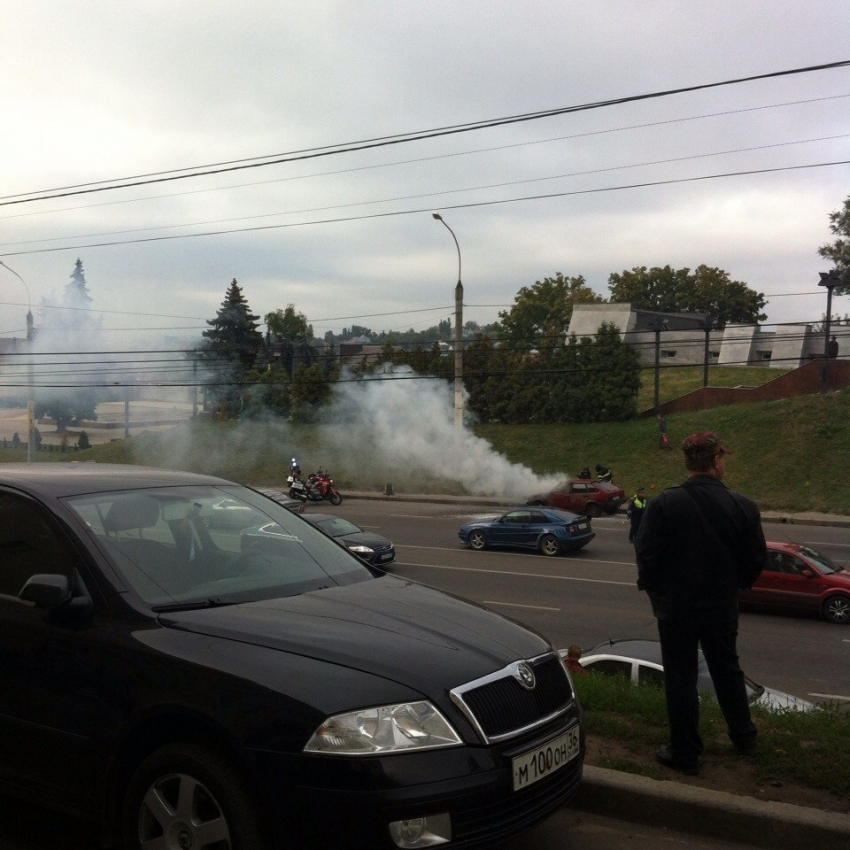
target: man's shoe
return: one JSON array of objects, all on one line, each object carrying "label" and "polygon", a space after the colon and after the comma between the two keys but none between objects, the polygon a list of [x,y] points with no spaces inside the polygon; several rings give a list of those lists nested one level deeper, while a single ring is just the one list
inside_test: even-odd
[{"label": "man's shoe", "polygon": [[666,766],[685,774],[694,776],[699,774],[700,770],[700,765],[698,759],[692,762],[683,760],[673,751],[669,745],[661,745],[656,752],[656,757],[657,761]]},{"label": "man's shoe", "polygon": [[740,742],[734,743],[735,748],[740,755],[750,755],[754,753],[756,749],[756,742],[754,741]]}]

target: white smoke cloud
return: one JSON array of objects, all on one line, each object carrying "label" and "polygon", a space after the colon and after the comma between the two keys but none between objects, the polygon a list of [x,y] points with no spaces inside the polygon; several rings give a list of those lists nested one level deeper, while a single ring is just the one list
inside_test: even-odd
[{"label": "white smoke cloud", "polygon": [[[444,493],[494,496],[505,502],[521,503],[534,494],[550,491],[568,475],[538,476],[526,466],[511,462],[468,428],[455,429],[453,388],[443,380],[419,376],[406,367],[396,367],[393,374],[353,380],[347,375],[336,385],[334,397],[323,424],[314,426],[297,425],[270,416],[259,421],[243,421],[235,429],[172,429],[163,440],[135,442],[136,461],[144,464],[209,470],[239,480],[243,474],[235,470],[261,469],[264,462],[288,469],[290,457],[296,457],[304,476],[320,468],[330,471],[344,495],[346,489],[381,492],[389,482],[397,493]],[[285,481],[267,481],[257,482],[285,488]]]},{"label": "white smoke cloud", "polygon": [[365,464],[371,465],[370,478],[378,471],[401,492],[417,485],[452,483],[458,492],[502,497],[508,500],[523,500],[531,495],[549,490],[564,479],[565,475],[544,477],[496,452],[489,443],[466,428],[459,430],[454,426],[453,389],[443,380],[418,377],[413,371],[396,367],[394,374],[350,382],[342,381],[337,385],[334,409],[335,422],[323,428],[322,443],[337,446],[335,468],[349,480],[358,480],[358,466],[362,474]]}]

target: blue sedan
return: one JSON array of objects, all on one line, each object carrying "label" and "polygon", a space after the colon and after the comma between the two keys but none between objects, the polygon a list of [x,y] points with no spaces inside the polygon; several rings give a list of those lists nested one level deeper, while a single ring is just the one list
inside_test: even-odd
[{"label": "blue sedan", "polygon": [[594,536],[589,518],[560,510],[537,507],[525,507],[512,510],[497,518],[483,518],[464,524],[459,531],[461,541],[476,550],[499,546],[538,549],[543,555],[554,556],[564,551],[582,549]]}]

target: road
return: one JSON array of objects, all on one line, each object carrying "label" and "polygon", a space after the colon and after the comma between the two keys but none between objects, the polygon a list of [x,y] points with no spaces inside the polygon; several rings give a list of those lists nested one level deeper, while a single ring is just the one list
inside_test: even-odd
[{"label": "road", "polygon": [[[427,583],[487,606],[540,632],[560,648],[575,643],[586,648],[609,638],[657,638],[656,628],[646,596],[635,589],[636,571],[633,550],[627,539],[626,520],[623,516],[603,517],[592,521],[597,537],[581,552],[550,559],[533,552],[487,550],[479,553],[463,547],[457,537],[458,527],[470,518],[498,510],[419,502],[349,499],[337,508],[319,506],[312,509],[342,515],[366,529],[385,535],[394,541],[398,554],[391,573]],[[741,614],[739,648],[744,669],[753,680],[816,702],[837,701],[850,708],[850,629],[811,617],[749,611]],[[850,528],[765,524],[765,535],[772,540],[794,539],[819,549],[841,564],[850,562]]]},{"label": "road", "polygon": [[[669,830],[634,824],[625,821],[588,814],[565,808],[541,825],[519,837],[493,845],[491,850],[623,850],[656,850],[660,847],[677,848],[684,850],[747,850],[749,845],[719,841]],[[32,806],[0,797],[0,846],[5,850],[95,850],[99,847],[97,830],[88,824]]]}]

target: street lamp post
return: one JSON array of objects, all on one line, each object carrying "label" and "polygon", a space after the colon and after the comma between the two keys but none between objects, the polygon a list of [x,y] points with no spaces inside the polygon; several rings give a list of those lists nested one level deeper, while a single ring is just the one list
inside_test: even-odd
[{"label": "street lamp post", "polygon": [[461,271],[461,253],[458,241],[453,231],[439,213],[432,213],[433,218],[441,222],[450,232],[457,248],[458,262],[458,280],[455,290],[455,399],[454,421],[456,429],[460,431],[463,427],[463,387],[462,383],[463,369],[462,317],[463,297],[463,291]]},{"label": "street lamp post", "polygon": [[819,285],[827,288],[827,306],[825,326],[824,360],[823,371],[823,392],[827,394],[829,387],[829,380],[828,376],[829,364],[829,345],[831,326],[831,309],[833,290],[842,283],[839,274],[837,270],[833,270],[827,273],[821,272],[819,274],[820,278]]},{"label": "street lamp post", "polygon": [[34,417],[33,384],[32,344],[33,338],[33,318],[31,308],[31,298],[29,288],[24,278],[0,259],[0,264],[19,279],[24,286],[27,294],[28,304],[27,325],[28,359],[27,370],[28,374],[27,383],[27,420],[28,424],[27,451],[27,463],[32,463],[34,436]]}]

